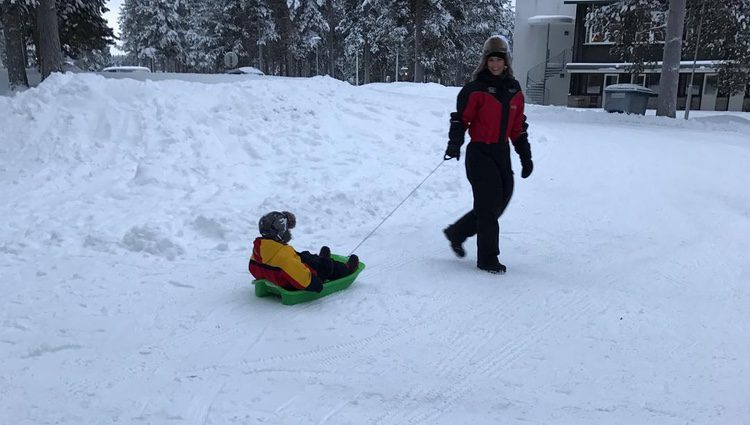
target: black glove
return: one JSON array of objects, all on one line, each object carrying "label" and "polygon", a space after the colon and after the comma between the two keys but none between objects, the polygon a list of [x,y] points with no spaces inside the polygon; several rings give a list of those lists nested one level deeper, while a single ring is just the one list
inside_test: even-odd
[{"label": "black glove", "polygon": [[525,179],[531,175],[533,170],[533,161],[530,159],[526,160],[522,160],[522,168],[521,177]]},{"label": "black glove", "polygon": [[528,126],[524,119],[524,130],[514,141],[514,149],[521,159],[522,169],[521,177],[525,179],[530,176],[533,170],[533,165],[530,144],[528,140],[528,135],[525,130]]},{"label": "black glove", "polygon": [[449,160],[454,158],[458,161],[460,157],[460,146],[455,144],[449,143],[447,147],[446,151],[444,155],[444,160]]},{"label": "black glove", "polygon": [[458,112],[452,112],[450,115],[450,125],[448,146],[444,156],[444,160],[449,160],[454,158],[458,161],[460,157],[460,149],[464,142],[465,128],[462,120]]}]

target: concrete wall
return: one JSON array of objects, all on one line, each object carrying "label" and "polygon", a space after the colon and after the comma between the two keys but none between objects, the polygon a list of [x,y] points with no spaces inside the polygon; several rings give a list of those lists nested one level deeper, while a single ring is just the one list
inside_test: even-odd
[{"label": "concrete wall", "polygon": [[[544,15],[562,15],[575,17],[576,5],[565,5],[562,0],[518,0],[516,4],[515,28],[513,38],[513,66],[516,77],[525,89],[527,74],[532,67],[545,61],[547,33],[547,25],[530,25],[527,20],[533,16]],[[549,48],[551,57],[566,49],[572,49],[574,32],[574,25],[558,25],[550,26]],[[549,103],[556,105],[567,105],[567,99],[570,81],[569,74],[565,73],[563,77],[553,77],[548,80],[549,96]]]}]

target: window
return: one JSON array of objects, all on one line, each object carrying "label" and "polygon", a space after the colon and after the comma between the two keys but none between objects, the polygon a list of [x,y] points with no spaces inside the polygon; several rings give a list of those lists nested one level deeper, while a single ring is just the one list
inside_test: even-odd
[{"label": "window", "polygon": [[[684,74],[680,74],[680,77],[678,89],[678,96],[687,96],[688,92],[688,88],[690,84],[691,74],[686,73]],[[703,74],[695,74],[693,83],[692,92],[693,97],[700,96],[701,92],[703,78]]]},{"label": "window", "polygon": [[649,42],[651,43],[655,43],[664,44],[665,42],[665,29],[663,28],[656,28],[649,32]]},{"label": "window", "polygon": [[589,44],[612,44],[613,41],[611,40],[610,35],[602,25],[593,24],[593,17],[599,7],[593,5],[586,17],[585,27],[586,33],[584,43]]},{"label": "window", "polygon": [[586,94],[592,94],[597,95],[601,94],[604,79],[602,74],[589,74],[588,79],[588,83],[586,89]]},{"label": "window", "polygon": [[604,79],[604,87],[606,87],[610,85],[618,84],[619,82],[619,75],[615,74],[605,74]]},{"label": "window", "polygon": [[641,24],[644,29],[637,31],[635,35],[635,42],[643,44],[664,44],[666,36],[666,12],[652,12],[650,15],[650,22],[644,22]]},{"label": "window", "polygon": [[647,75],[646,82],[646,86],[652,90],[657,93],[659,93],[660,81],[660,77],[662,76],[658,73],[652,73]]},{"label": "window", "polygon": [[687,74],[681,73],[680,75],[679,73],[678,87],[678,91],[677,95],[678,97],[682,97],[686,96],[687,90],[687,86],[690,78],[689,74]]},{"label": "window", "polygon": [[645,87],[646,85],[646,75],[644,74],[640,74],[636,76],[631,76],[631,82],[632,84],[636,84]]},{"label": "window", "polygon": [[716,96],[718,92],[718,77],[715,73],[711,75],[707,75],[705,79],[704,94],[710,96]]},{"label": "window", "polygon": [[652,15],[652,27],[649,31],[648,36],[648,43],[658,43],[662,44],[665,43],[666,25],[666,12],[653,12]]}]

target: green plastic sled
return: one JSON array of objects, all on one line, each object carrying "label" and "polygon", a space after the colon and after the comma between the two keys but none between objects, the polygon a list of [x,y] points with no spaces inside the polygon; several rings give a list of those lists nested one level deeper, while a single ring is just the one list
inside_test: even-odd
[{"label": "green plastic sled", "polygon": [[[323,290],[319,293],[309,291],[299,290],[291,291],[278,286],[264,279],[257,279],[252,282],[255,288],[255,296],[262,297],[273,295],[280,296],[282,304],[287,305],[292,305],[311,301],[348,288],[354,281],[360,272],[365,268],[365,264],[360,261],[357,269],[354,273],[339,279],[325,282],[323,286]],[[336,260],[345,263],[348,257],[332,254],[331,257]]]}]

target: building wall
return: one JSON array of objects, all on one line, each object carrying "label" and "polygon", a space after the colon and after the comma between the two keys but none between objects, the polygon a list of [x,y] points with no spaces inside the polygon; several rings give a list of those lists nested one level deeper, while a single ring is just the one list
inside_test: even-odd
[{"label": "building wall", "polygon": [[[691,100],[691,110],[724,110],[737,111],[750,109],[750,84],[744,94],[731,95],[719,92],[716,70],[699,70],[696,74],[694,95]],[[606,75],[619,74],[619,83],[630,82],[631,76],[626,73],[620,73],[614,70],[610,72],[605,67],[589,72],[572,74],[568,106],[600,108],[604,97],[603,87],[607,85]],[[585,33],[584,24],[585,16],[590,4],[577,4],[573,62],[588,63],[619,63],[620,59],[608,53],[612,44],[587,44],[584,39]],[[682,69],[680,75],[677,103],[677,109],[684,109],[687,101],[687,87],[690,70]],[[659,88],[660,70],[652,69],[642,73],[644,85],[658,92]],[[662,61],[664,44],[655,43],[651,45],[647,56],[653,61]],[[716,59],[707,52],[699,50],[698,61]],[[656,96],[649,99],[648,108],[656,108]],[[683,61],[690,59],[683,57]]]},{"label": "building wall", "polygon": [[[545,61],[545,50],[547,35],[547,25],[541,25],[531,26],[528,22],[529,18],[539,15],[562,15],[574,17],[576,12],[575,5],[565,5],[562,0],[517,0],[516,5],[515,27],[513,37],[513,64],[514,72],[522,87],[526,86],[527,73],[533,67]],[[550,29],[550,41],[549,48],[551,57],[566,49],[571,49],[573,44],[574,25],[552,25]],[[563,77],[557,76],[548,80],[550,103],[556,105],[566,105],[570,78],[567,73],[563,73]]]}]

